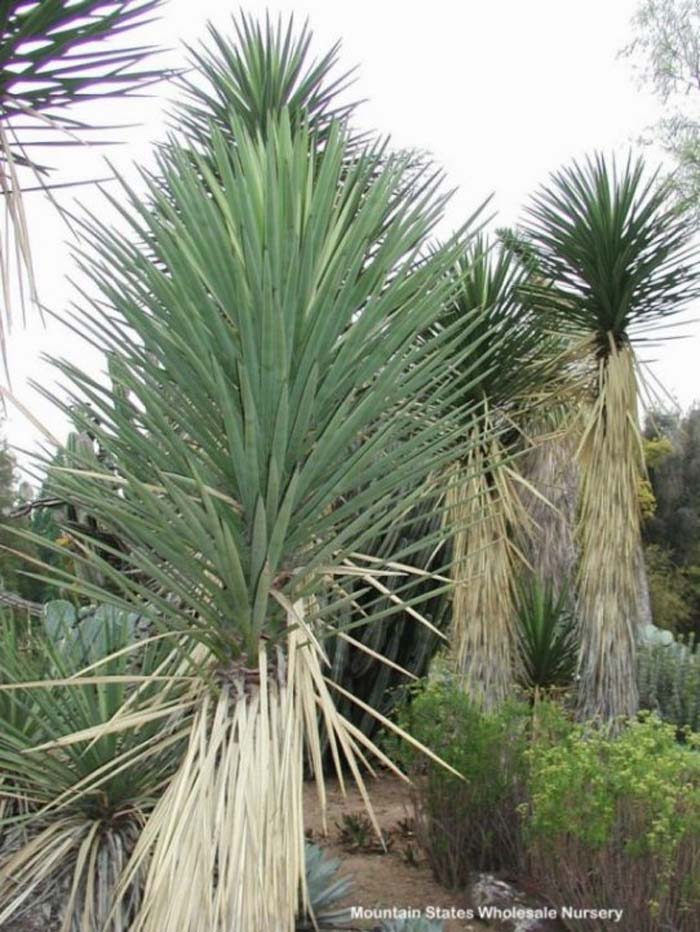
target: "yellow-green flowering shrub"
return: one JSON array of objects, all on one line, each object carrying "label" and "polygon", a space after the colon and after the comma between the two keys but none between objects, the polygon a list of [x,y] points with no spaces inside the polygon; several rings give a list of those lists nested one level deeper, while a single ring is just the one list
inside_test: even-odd
[{"label": "yellow-green flowering shrub", "polygon": [[[535,742],[526,753],[529,769],[529,802],[523,809],[525,839],[529,868],[552,900],[560,904],[587,908],[618,908],[624,910],[623,928],[643,932],[667,928],[679,932],[696,932],[700,927],[700,755],[697,738],[689,735],[686,744],[676,742],[676,729],[651,716],[614,734],[587,726],[577,726],[555,743]],[[572,928],[594,932],[608,928],[604,920],[592,918],[577,920]]]}]

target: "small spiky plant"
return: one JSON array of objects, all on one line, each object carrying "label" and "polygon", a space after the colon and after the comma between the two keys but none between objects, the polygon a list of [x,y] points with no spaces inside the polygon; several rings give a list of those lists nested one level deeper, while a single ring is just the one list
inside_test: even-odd
[{"label": "small spiky plant", "polygon": [[638,421],[639,393],[639,363],[634,348],[698,294],[698,264],[690,244],[691,228],[669,198],[668,186],[646,172],[642,161],[630,158],[621,166],[598,155],[554,174],[549,185],[536,195],[528,211],[527,236],[536,249],[542,277],[551,285],[530,292],[553,327],[585,348],[591,375],[578,455],[581,473],[578,531],[580,554],[577,609],[580,623],[580,715],[608,719],[635,714],[638,700],[635,673],[636,606],[635,569],[640,537],[638,486],[643,464]]},{"label": "small spiky plant", "polygon": [[566,580],[561,580],[556,590],[551,582],[543,582],[534,576],[520,581],[517,590],[518,643],[521,660],[522,676],[521,685],[528,690],[535,691],[571,686],[575,675],[577,655],[573,613],[571,609]]},{"label": "small spiky plant", "polygon": [[307,842],[305,846],[305,871],[309,905],[308,914],[297,917],[295,932],[317,932],[321,930],[344,928],[351,922],[351,911],[349,907],[341,908],[336,904],[346,897],[352,887],[352,878],[346,875],[337,876],[342,863],[336,858],[328,857],[317,845]]},{"label": "small spiky plant", "polygon": [[172,774],[176,759],[173,753],[186,739],[182,721],[165,730],[157,722],[123,729],[117,734],[96,734],[127,705],[137,710],[141,701],[176,707],[182,684],[173,675],[183,660],[166,640],[134,643],[132,623],[126,614],[103,605],[95,613],[91,640],[85,640],[69,603],[50,603],[55,616],[44,629],[40,623],[22,643],[12,636],[11,624],[0,628],[3,647],[0,674],[0,925],[36,910],[38,905],[49,905],[62,932],[125,932],[139,906],[143,877],[137,874],[114,912],[112,902],[126,864],[163,785]]}]

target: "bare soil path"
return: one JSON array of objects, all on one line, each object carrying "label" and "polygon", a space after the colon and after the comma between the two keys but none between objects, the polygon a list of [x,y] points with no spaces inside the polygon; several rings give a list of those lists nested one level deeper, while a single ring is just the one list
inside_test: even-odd
[{"label": "bare soil path", "polygon": [[[326,780],[328,808],[327,819],[328,835],[324,837],[320,808],[314,783],[306,783],[304,800],[307,834],[329,854],[341,859],[343,872],[353,877],[353,889],[343,905],[373,908],[425,909],[429,906],[467,910],[471,906],[465,894],[448,891],[436,882],[427,863],[406,831],[406,823],[411,819],[410,786],[387,772],[368,779],[368,789],[376,816],[383,833],[389,837],[390,849],[387,854],[377,850],[351,850],[341,842],[340,835],[344,816],[360,815],[366,811],[358,790],[350,780],[346,786],[347,797],[343,796],[337,780]],[[488,932],[494,928],[481,920],[448,919],[444,926],[445,932]],[[358,929],[372,929],[379,925],[379,920],[358,920],[354,922]],[[369,838],[369,846],[373,848],[374,838]]]}]

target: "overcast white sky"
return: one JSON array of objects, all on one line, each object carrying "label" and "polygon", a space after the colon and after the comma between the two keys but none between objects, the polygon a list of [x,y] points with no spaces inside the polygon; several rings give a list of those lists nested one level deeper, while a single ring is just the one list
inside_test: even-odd
[{"label": "overcast white sky", "polygon": [[[342,64],[359,67],[354,96],[368,99],[358,116],[364,126],[390,134],[395,144],[427,148],[446,170],[450,185],[458,188],[447,218],[455,227],[492,192],[499,226],[516,221],[530,193],[563,163],[597,149],[624,153],[634,140],[660,114],[656,101],[636,87],[629,63],[615,56],[631,35],[630,22],[637,0],[434,0],[410,4],[386,0],[299,1],[279,3],[248,2],[243,7],[250,12],[294,13],[302,20],[309,16],[319,51],[339,38],[343,41]],[[58,325],[43,328],[33,321],[25,329],[16,321],[10,345],[14,393],[60,437],[66,430],[49,405],[27,386],[28,377],[51,384],[51,370],[39,361],[42,351],[77,359],[98,370],[101,364]],[[47,204],[35,195],[29,206],[30,229],[35,245],[41,299],[49,306],[61,311],[73,294],[64,277],[72,271],[66,231]],[[147,28],[138,38],[173,48],[163,59],[177,65],[185,60],[180,41],[194,42],[203,37],[207,19],[225,28],[237,6],[223,0],[166,0],[160,22]],[[686,340],[668,342],[654,352],[653,372],[684,407],[700,397],[700,324],[691,321],[698,309],[687,314]],[[152,100],[126,103],[97,114],[100,119],[142,123],[141,128],[121,134],[128,143],[108,153],[120,168],[147,156],[150,142],[161,134],[159,115],[167,89]],[[100,152],[74,151],[63,157],[62,178],[105,175]],[[4,430],[12,443],[20,448],[33,447],[38,433],[23,415],[12,411]],[[83,188],[79,197],[93,210],[102,211],[99,193]]]}]

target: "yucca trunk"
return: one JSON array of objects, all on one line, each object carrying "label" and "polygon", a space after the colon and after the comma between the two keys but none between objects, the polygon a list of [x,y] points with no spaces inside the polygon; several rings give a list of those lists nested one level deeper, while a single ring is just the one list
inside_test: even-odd
[{"label": "yucca trunk", "polygon": [[156,837],[145,893],[145,908],[133,928],[152,931],[175,927],[186,932],[223,932],[230,929],[264,928],[276,932],[291,932],[303,878],[303,828],[301,819],[302,739],[299,718],[282,671],[269,663],[262,651],[258,670],[230,670],[230,681],[221,684],[218,696],[205,692],[192,726],[188,750],[176,776],[155,809],[149,826]]},{"label": "yucca trunk", "polygon": [[453,538],[453,577],[454,581],[452,634],[455,663],[466,691],[475,702],[485,709],[495,708],[508,697],[513,686],[517,654],[515,638],[515,612],[513,588],[516,562],[519,558],[509,536],[509,526],[520,521],[521,511],[509,471],[504,463],[505,451],[497,438],[486,439],[483,431],[489,424],[472,427],[472,447],[467,459],[451,475],[447,493],[447,515],[455,527]]},{"label": "yucca trunk", "polygon": [[575,538],[576,510],[579,476],[578,465],[576,461],[576,439],[564,425],[533,424],[527,432],[534,437],[532,446],[520,461],[521,470],[528,484],[521,489],[521,499],[530,519],[523,535],[523,551],[535,577],[544,584],[552,587],[553,592],[558,593],[566,580],[573,579],[577,561],[577,550]]},{"label": "yucca trunk", "polygon": [[580,677],[579,710],[582,717],[608,720],[635,714],[638,704],[636,677],[636,637],[637,615],[636,565],[640,534],[640,516],[638,488],[643,462],[637,410],[638,395],[634,354],[628,343],[618,347],[611,341],[610,351],[599,363],[597,397],[579,449],[581,472],[581,490],[578,536],[581,552],[578,594],[578,608],[581,642],[579,669]]},{"label": "yucca trunk", "polygon": [[325,655],[304,620],[304,602],[289,607],[288,650],[269,651],[261,642],[257,666],[250,668],[241,663],[214,671],[213,684],[199,683],[201,694],[191,728],[188,747],[177,772],[160,799],[138,843],[126,879],[146,860],[148,869],[141,910],[132,927],[132,932],[161,932],[165,928],[183,932],[226,932],[258,929],[267,932],[293,932],[298,911],[307,907],[304,866],[304,839],[302,797],[305,749],[316,775],[322,808],[326,806],[321,765],[320,711],[338,768],[342,753],[371,811],[357,761],[362,755],[345,720],[336,712],[322,673]]}]

